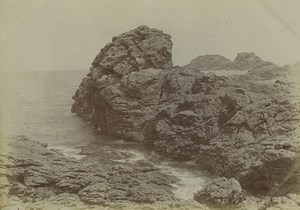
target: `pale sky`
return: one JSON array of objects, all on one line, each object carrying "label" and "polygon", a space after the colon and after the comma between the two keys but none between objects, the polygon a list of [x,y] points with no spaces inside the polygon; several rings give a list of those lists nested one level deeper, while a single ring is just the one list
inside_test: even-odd
[{"label": "pale sky", "polygon": [[300,0],[295,0],[0,0],[0,71],[18,71],[88,69],[95,56],[106,43],[110,42],[112,37],[135,28],[140,25],[145,25],[162,30],[172,36],[173,44],[173,59],[174,65],[185,65],[198,55],[213,54],[219,54],[231,59],[235,57],[238,52],[254,52],[265,60],[271,61],[281,65],[294,63],[300,61]]}]

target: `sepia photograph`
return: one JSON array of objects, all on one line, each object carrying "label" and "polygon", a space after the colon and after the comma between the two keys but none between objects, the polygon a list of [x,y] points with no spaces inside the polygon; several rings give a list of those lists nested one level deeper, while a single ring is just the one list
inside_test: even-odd
[{"label": "sepia photograph", "polygon": [[0,210],[223,210],[300,210],[300,1],[295,0],[30,0],[0,0]]}]

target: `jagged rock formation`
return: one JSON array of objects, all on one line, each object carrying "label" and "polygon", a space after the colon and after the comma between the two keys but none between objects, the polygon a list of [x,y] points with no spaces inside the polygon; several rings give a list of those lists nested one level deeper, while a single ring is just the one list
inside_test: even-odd
[{"label": "jagged rock formation", "polygon": [[[169,36],[160,31],[142,26],[114,38],[112,43],[108,44],[95,59],[90,73],[83,80],[74,97],[72,111],[87,120],[104,133],[135,141],[140,141],[151,145],[162,155],[179,160],[195,160],[199,166],[221,176],[237,179],[243,188],[256,192],[282,194],[299,191],[299,137],[294,133],[299,126],[299,111],[291,104],[286,96],[288,89],[286,85],[279,81],[269,84],[258,84],[241,77],[220,77],[213,74],[205,74],[189,66],[172,68],[171,53],[172,43]],[[235,68],[252,68],[258,71],[268,64],[252,54],[243,54],[238,55],[231,65]],[[139,52],[139,58],[135,58],[135,51]],[[141,63],[135,61],[141,58]],[[141,51],[138,46],[143,46]],[[127,44],[123,45],[124,39]]]},{"label": "jagged rock formation", "polygon": [[217,70],[222,70],[226,69],[227,65],[232,62],[232,61],[222,56],[218,55],[206,55],[202,56],[199,56],[192,60],[188,66],[190,68],[202,71]]}]

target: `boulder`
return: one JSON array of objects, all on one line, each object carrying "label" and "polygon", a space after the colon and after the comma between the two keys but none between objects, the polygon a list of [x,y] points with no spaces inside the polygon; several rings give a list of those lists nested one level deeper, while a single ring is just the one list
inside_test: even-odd
[{"label": "boulder", "polygon": [[201,190],[194,194],[194,198],[196,201],[210,205],[217,206],[219,207],[223,205],[236,205],[242,202],[245,198],[241,187],[239,183],[236,179],[232,178],[231,179],[227,179],[223,177],[224,178],[216,178],[212,180],[212,182],[203,187]]}]

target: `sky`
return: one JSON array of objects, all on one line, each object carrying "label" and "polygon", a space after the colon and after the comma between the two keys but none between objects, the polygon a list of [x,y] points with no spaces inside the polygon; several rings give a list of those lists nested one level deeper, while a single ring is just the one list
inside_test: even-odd
[{"label": "sky", "polygon": [[294,0],[147,0],[0,0],[0,71],[34,71],[59,70],[88,69],[97,53],[115,36],[141,25],[145,25],[162,30],[172,36],[173,46],[173,65],[184,65],[188,63],[194,58],[200,55],[213,54],[219,54],[233,60],[238,52],[254,52],[265,60],[271,61],[279,65],[292,64],[300,61],[300,0]]}]

